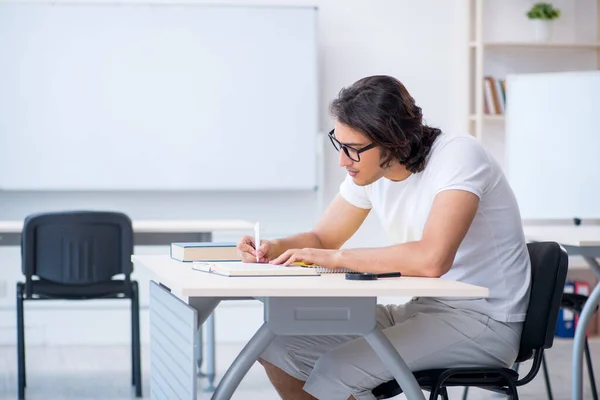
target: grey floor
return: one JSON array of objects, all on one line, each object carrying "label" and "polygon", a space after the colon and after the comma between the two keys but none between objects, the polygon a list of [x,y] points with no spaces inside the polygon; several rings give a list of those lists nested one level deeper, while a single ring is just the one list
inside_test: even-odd
[{"label": "grey floor", "polygon": [[[130,387],[130,348],[126,346],[50,347],[32,347],[27,348],[27,374],[28,386],[25,397],[30,400],[62,400],[71,399],[90,400],[109,399],[122,400],[135,398]],[[547,353],[555,400],[565,400],[570,398],[571,378],[570,372],[571,360],[571,340],[556,340],[554,347]],[[233,399],[258,400],[278,399],[276,392],[271,387],[259,364],[253,367],[240,386]],[[16,383],[16,349],[12,346],[0,347],[0,400],[17,398]],[[237,345],[220,345],[217,349],[217,370],[221,375],[243,345],[242,344]],[[522,399],[547,399],[544,387],[543,377],[541,373],[531,384],[521,388],[519,392]],[[145,346],[142,350],[144,393],[147,397],[149,391],[149,348]],[[592,339],[591,343],[593,360],[600,378],[600,339]],[[469,400],[494,399],[500,398],[480,390],[471,390]],[[461,399],[461,389],[455,388],[450,392],[450,398]],[[584,399],[591,399],[588,382],[586,378],[584,390]],[[210,393],[201,393],[198,399],[210,399]],[[200,378],[199,387],[206,388],[206,379]],[[523,365],[523,369],[529,366]]]}]

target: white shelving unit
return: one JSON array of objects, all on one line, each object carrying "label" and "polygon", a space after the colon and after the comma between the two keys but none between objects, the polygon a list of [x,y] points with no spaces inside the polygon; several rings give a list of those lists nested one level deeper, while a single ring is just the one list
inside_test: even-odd
[{"label": "white shelving unit", "polygon": [[[555,72],[600,69],[600,0],[549,0],[553,5],[561,11],[561,16],[554,22],[553,35],[548,41],[540,42],[534,40],[533,27],[525,14],[537,0],[467,0],[468,4],[469,38],[465,44],[468,48],[468,114],[464,117],[468,120],[469,133],[476,137],[504,167],[505,161],[505,116],[501,114],[484,114],[485,88],[484,77],[491,76],[497,79],[505,79],[507,75],[517,73]],[[598,282],[594,275],[578,257],[570,257],[570,267],[568,279],[586,281],[593,288]],[[600,318],[594,316],[594,335],[600,335]]]},{"label": "white shelving unit", "polygon": [[533,39],[531,22],[527,18],[525,14],[535,1],[531,0],[467,0],[470,26],[468,43],[469,51],[469,81],[468,96],[469,108],[468,121],[469,131],[498,157],[502,159],[504,155],[504,114],[484,114],[484,78],[489,75],[501,80],[511,73],[527,73],[600,69],[600,0],[556,0],[551,3],[561,11],[561,17],[555,21],[553,36],[548,41],[538,42]]}]

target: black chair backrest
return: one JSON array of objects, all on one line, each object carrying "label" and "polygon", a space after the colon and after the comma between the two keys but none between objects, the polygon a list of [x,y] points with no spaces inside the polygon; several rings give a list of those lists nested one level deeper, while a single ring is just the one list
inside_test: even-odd
[{"label": "black chair backrest", "polygon": [[27,279],[27,286],[33,276],[56,283],[72,285],[87,285],[111,280],[115,275],[124,274],[126,280],[130,280],[130,275],[133,269],[131,259],[133,251],[133,232],[131,220],[124,214],[116,212],[92,211],[71,211],[43,213],[28,216],[25,220],[21,239],[22,271]]},{"label": "black chair backrest", "polygon": [[553,342],[560,305],[568,268],[568,255],[564,248],[555,242],[536,242],[527,244],[529,254],[531,262],[531,290],[528,310],[522,333],[519,354],[516,361],[520,362],[530,359],[535,349],[550,348]]}]

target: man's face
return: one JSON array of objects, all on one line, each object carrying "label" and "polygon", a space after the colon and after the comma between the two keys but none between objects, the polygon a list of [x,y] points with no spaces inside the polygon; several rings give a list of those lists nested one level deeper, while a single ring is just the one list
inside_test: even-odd
[{"label": "man's face", "polygon": [[361,150],[372,143],[359,132],[348,126],[340,123],[336,121],[334,133],[335,138],[340,144],[348,146],[347,149],[351,157],[347,155],[343,148],[339,150],[339,165],[347,170],[347,172],[352,178],[355,184],[362,186],[368,185],[383,177],[385,172],[380,166],[380,159],[381,153],[379,147],[373,147],[358,154],[352,149]]}]

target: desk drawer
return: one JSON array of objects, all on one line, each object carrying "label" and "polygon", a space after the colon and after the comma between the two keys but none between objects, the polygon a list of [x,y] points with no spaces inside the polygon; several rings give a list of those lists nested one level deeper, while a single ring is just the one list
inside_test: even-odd
[{"label": "desk drawer", "polygon": [[265,320],[271,333],[282,335],[298,335],[302,334],[321,335],[348,334],[368,334],[375,328],[375,320],[377,299],[368,297],[352,298],[325,297],[319,298],[300,298],[280,297],[278,298],[268,298],[265,302]]}]

